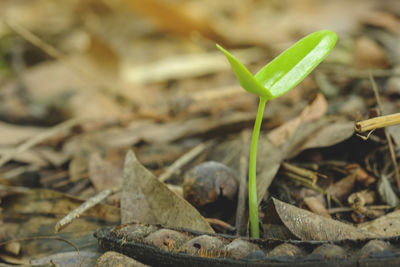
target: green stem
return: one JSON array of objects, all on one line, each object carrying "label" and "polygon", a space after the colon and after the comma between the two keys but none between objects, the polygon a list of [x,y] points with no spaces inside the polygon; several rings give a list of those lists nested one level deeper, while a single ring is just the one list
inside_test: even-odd
[{"label": "green stem", "polygon": [[256,118],[252,136],[250,153],[249,166],[249,217],[250,223],[251,237],[255,238],[259,238],[259,233],[258,202],[257,198],[256,175],[256,168],[257,148],[259,135],[265,106],[267,100],[260,97],[260,99]]}]

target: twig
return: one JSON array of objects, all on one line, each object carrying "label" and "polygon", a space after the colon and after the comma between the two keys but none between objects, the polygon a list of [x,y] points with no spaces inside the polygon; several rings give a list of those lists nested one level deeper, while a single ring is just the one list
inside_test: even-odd
[{"label": "twig", "polygon": [[314,184],[311,181],[296,174],[288,172],[281,172],[289,178],[294,180],[301,184],[310,188],[320,193],[329,197],[334,201],[341,207],[343,206],[339,199],[338,199],[334,196],[326,192],[327,191]]},{"label": "twig", "polygon": [[35,172],[39,170],[39,166],[35,165],[26,165],[28,166],[23,166],[17,167],[7,171],[2,174],[2,177],[7,180],[10,180],[24,173],[29,172]]},{"label": "twig", "polygon": [[318,177],[325,178],[326,180],[327,176],[313,171],[290,164],[286,162],[282,162],[281,167],[285,170],[296,174],[300,176],[311,180],[315,185],[316,181],[317,183]]},{"label": "twig", "polygon": [[14,149],[10,152],[5,153],[0,160],[0,167],[2,166],[10,160],[14,158],[16,155],[29,149],[51,137],[52,137],[61,132],[71,128],[82,122],[84,120],[81,118],[74,118],[69,120],[52,127],[49,129],[37,135],[36,135],[19,145]]},{"label": "twig", "polygon": [[76,250],[78,258],[78,267],[82,266],[81,265],[81,257],[79,248],[72,242],[68,240],[64,239],[60,237],[52,236],[35,236],[37,237],[19,238],[5,241],[0,243],[0,246],[2,246],[7,244],[11,242],[29,241],[36,240],[42,240],[51,239],[65,242],[70,245]]},{"label": "twig", "polygon": [[364,132],[377,129],[378,128],[383,128],[389,126],[400,124],[400,113],[396,113],[389,115],[381,116],[361,121],[355,123],[355,130],[358,132]]},{"label": "twig", "polygon": [[215,227],[221,229],[219,230],[228,231],[233,231],[237,230],[231,225],[219,219],[213,218],[205,218],[207,222]]},{"label": "twig", "polygon": [[[397,183],[398,188],[400,191],[400,175],[397,162],[396,157],[394,150],[392,141],[386,128],[383,128],[384,130],[386,140],[387,140],[390,153],[394,168],[396,181]],[[378,109],[379,109],[381,114],[382,114],[382,103],[381,105],[378,89],[374,79],[371,73],[370,72],[370,76],[369,76],[372,86],[376,98]]]},{"label": "twig", "polygon": [[179,158],[171,165],[167,168],[165,172],[160,175],[158,179],[162,182],[164,182],[168,179],[176,172],[204,151],[210,144],[211,143],[201,143],[183,155]]},{"label": "twig", "polygon": [[113,188],[104,190],[99,193],[93,197],[90,198],[59,221],[55,226],[55,232],[58,232],[63,229],[68,225],[74,220],[79,217],[87,210],[96,205],[102,201],[110,195],[117,192],[121,190],[121,186],[114,186]]},{"label": "twig", "polygon": [[[345,212],[350,212],[354,210],[352,207],[336,207],[338,208],[334,208],[328,209],[328,212],[331,214]],[[365,206],[367,209],[372,210],[380,210],[391,209],[395,208],[395,207],[388,205],[372,205],[370,206]]]}]

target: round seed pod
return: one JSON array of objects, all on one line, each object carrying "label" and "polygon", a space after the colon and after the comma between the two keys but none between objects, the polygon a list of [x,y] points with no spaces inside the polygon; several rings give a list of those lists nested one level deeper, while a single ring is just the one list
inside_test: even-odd
[{"label": "round seed pod", "polygon": [[184,176],[183,191],[184,198],[199,210],[204,216],[216,216],[215,218],[222,217],[215,214],[214,211],[221,210],[227,213],[232,213],[232,211],[227,212],[234,203],[236,199],[238,185],[237,178],[229,168],[223,164],[212,161],[207,161],[189,170]]}]

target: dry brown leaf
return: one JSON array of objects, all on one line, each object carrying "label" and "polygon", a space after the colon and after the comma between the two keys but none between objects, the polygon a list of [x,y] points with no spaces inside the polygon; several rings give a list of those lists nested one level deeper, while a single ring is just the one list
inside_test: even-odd
[{"label": "dry brown leaf", "polygon": [[354,55],[354,59],[353,66],[360,68],[387,68],[389,65],[389,61],[385,50],[374,41],[366,37],[359,37],[355,42],[353,50]]},{"label": "dry brown leaf", "polygon": [[319,118],[323,116],[327,110],[328,104],[324,96],[319,92],[308,104],[303,110],[300,115],[278,127],[273,130],[268,134],[268,138],[278,147],[282,145],[292,136],[295,131],[303,122],[307,122],[312,121]]},{"label": "dry brown leaf", "polygon": [[111,188],[116,185],[122,185],[122,171],[108,162],[104,160],[97,154],[91,154],[89,161],[89,178],[97,191],[100,191]]},{"label": "dry brown leaf", "polygon": [[257,153],[257,177],[256,181],[257,185],[257,190],[258,204],[260,204],[262,200],[273,180],[275,176],[279,169],[283,156],[282,151],[269,141],[265,135],[261,135],[259,142],[259,147]]},{"label": "dry brown leaf", "polygon": [[[142,65],[131,65],[127,63],[122,66],[121,73],[121,77],[124,82],[137,85],[145,85],[150,83],[166,81],[174,79],[181,79],[197,77],[203,75],[214,73],[221,71],[230,69],[229,65],[226,61],[224,55],[214,50],[213,52],[201,53],[186,55],[180,55],[167,58],[154,62]],[[262,57],[265,52],[263,50],[256,48],[251,48],[231,51],[233,54],[242,60],[242,64],[248,64]]]},{"label": "dry brown leaf", "polygon": [[0,145],[15,145],[21,143],[21,142],[26,140],[35,135],[42,133],[45,129],[46,128],[27,126],[21,126],[10,124],[4,122],[0,122]]},{"label": "dry brown leaf", "polygon": [[388,237],[399,236],[400,234],[400,210],[399,210],[392,212],[385,215],[372,221],[366,222],[358,225],[358,228],[364,231],[367,231],[377,235],[377,236],[384,237]]},{"label": "dry brown leaf", "polygon": [[335,183],[330,185],[326,191],[329,194],[336,197],[337,198],[341,201],[342,201],[346,200],[349,195],[353,192],[354,186],[356,180],[355,176],[351,174],[343,178]]},{"label": "dry brown leaf", "polygon": [[123,224],[128,222],[137,221],[145,223],[158,223],[168,227],[181,227],[206,232],[213,233],[213,230],[207,222],[194,207],[190,205],[187,201],[179,197],[164,184],[158,180],[155,176],[142,165],[138,161],[134,153],[130,150],[126,156],[124,168],[123,185],[121,199],[121,221]]},{"label": "dry brown leaf", "polygon": [[313,148],[328,147],[334,145],[343,141],[349,138],[353,135],[354,131],[354,123],[352,122],[341,121],[340,118],[334,118],[324,117],[320,119],[312,122],[302,124],[296,131],[292,137],[288,141],[283,148],[285,154],[285,158],[291,158],[296,156],[303,151],[307,149]]},{"label": "dry brown leaf", "polygon": [[[370,25],[376,27],[380,27],[390,31],[397,34],[400,33],[400,21],[398,17],[397,18],[395,14],[391,13],[392,11],[391,9],[390,12],[384,11],[373,11],[366,15],[363,21],[364,24]],[[386,3],[384,5],[388,4],[389,1],[385,1]],[[392,5],[390,8],[392,8],[393,4]]]},{"label": "dry brown leaf", "polygon": [[[231,112],[231,113],[219,116],[194,118],[185,120],[177,120],[161,124],[156,123],[149,120],[134,121],[128,128],[122,129],[113,129],[108,132],[105,132],[102,137],[103,143],[110,147],[125,147],[130,146],[140,141],[145,141],[150,144],[156,144],[167,143],[192,136],[204,135],[212,132],[217,135],[218,132],[223,132],[225,135],[229,129],[233,130],[240,127],[242,125],[251,124],[254,120],[255,114],[252,110],[251,112]],[[264,118],[270,115],[267,113]]]},{"label": "dry brown leaf", "polygon": [[296,236],[302,240],[332,240],[355,239],[359,239],[376,237],[377,236],[373,233],[359,229],[351,225],[347,224],[315,214],[309,211],[301,209],[276,199],[273,199],[275,209],[284,225]]},{"label": "dry brown leaf", "polygon": [[144,1],[138,0],[121,0],[120,2],[125,5],[125,9],[135,12],[139,12],[145,15],[150,19],[155,22],[158,27],[168,32],[190,36],[195,32],[205,37],[222,43],[226,43],[225,38],[215,31],[207,18],[195,17],[193,12],[189,12],[189,10],[185,10],[184,5],[180,4],[173,4],[158,0],[148,0]]},{"label": "dry brown leaf", "polygon": [[330,219],[331,217],[329,213],[324,205],[319,198],[315,197],[307,197],[303,199],[308,208],[314,213]]},{"label": "dry brown leaf", "polygon": [[[13,157],[13,161],[14,160],[18,162],[26,163],[41,167],[48,166],[50,163],[56,166],[58,166],[66,161],[68,158],[67,156],[53,150],[47,148],[43,148],[39,147],[19,153]],[[0,155],[6,155],[13,152],[16,149],[12,148],[5,147],[0,149]]]}]

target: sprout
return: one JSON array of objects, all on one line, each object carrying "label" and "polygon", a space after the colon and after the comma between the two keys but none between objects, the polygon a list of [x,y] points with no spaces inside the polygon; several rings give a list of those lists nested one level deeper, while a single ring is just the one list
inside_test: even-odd
[{"label": "sprout", "polygon": [[259,238],[258,207],[256,184],[256,160],[258,139],[265,105],[267,101],[278,97],[284,94],[294,87],[304,79],[328,54],[334,46],[337,40],[337,34],[328,30],[321,30],[308,35],[296,43],[262,68],[254,77],[243,64],[227,51],[217,44],[217,48],[223,52],[227,58],[241,86],[247,91],[259,96],[259,105],[252,136],[249,164],[249,214],[251,234],[252,238]]}]

